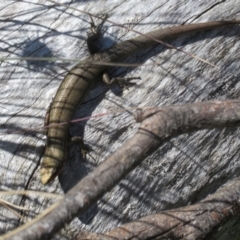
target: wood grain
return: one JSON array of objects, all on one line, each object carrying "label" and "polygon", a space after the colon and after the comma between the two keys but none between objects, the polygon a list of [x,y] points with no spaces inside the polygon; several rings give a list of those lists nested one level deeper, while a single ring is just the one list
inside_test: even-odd
[{"label": "wood grain", "polygon": [[[39,167],[44,144],[44,134],[38,131],[30,132],[25,129],[35,129],[41,126],[48,106],[66,72],[76,62],[64,61],[45,62],[41,61],[12,60],[1,62],[0,101],[1,140],[0,145],[0,178],[2,190],[19,189],[26,189],[60,193],[65,193],[85,175],[136,132],[138,125],[128,112],[95,119],[72,126],[72,134],[80,134],[93,149],[90,156],[84,159],[75,145],[69,153],[69,160],[59,178],[45,188],[39,182]],[[81,229],[102,232],[123,223],[160,211],[180,207],[197,202],[216,190],[225,183],[239,175],[239,128],[226,128],[221,130],[206,130],[191,134],[186,134],[169,141],[130,174],[110,192],[105,195],[90,211],[76,219],[54,239],[70,239]],[[129,58],[130,63],[143,62],[149,65],[133,68],[115,68],[109,72],[114,76],[141,76],[141,81],[137,81],[137,85],[123,91],[116,86],[111,90],[99,82],[76,112],[76,118],[141,106],[160,106],[217,99],[228,99],[239,98],[239,27],[235,26],[179,38],[169,43],[207,60],[218,67],[214,68],[179,52],[160,46]],[[90,20],[88,16],[74,10],[55,5],[45,0],[27,2],[14,0],[0,3],[1,22],[0,20],[1,38],[0,45],[2,57],[55,57],[81,59],[88,55],[86,40]],[[101,0],[69,3],[73,7],[95,14],[109,13],[109,19],[135,29],[143,33],[161,27],[214,20],[240,18],[238,10],[240,1],[193,1],[142,1],[137,3],[133,0],[117,2]],[[9,196],[3,198],[31,210],[25,214],[27,219],[31,219],[54,201],[46,197],[39,197],[32,194],[27,197],[17,196]],[[131,38],[136,34],[106,22],[104,37],[99,44],[102,49],[111,46],[113,43]],[[19,217],[3,207],[0,210],[0,233],[5,233],[19,225]]]}]

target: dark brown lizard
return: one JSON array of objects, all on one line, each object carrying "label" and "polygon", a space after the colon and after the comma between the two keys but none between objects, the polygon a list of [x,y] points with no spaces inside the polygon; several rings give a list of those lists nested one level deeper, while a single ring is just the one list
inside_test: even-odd
[{"label": "dark brown lizard", "polygon": [[41,166],[41,181],[43,184],[47,184],[56,177],[63,165],[66,157],[68,138],[69,125],[58,125],[59,123],[72,121],[71,120],[77,107],[81,102],[97,78],[107,67],[106,65],[93,65],[92,62],[99,62],[108,63],[119,62],[140,50],[147,48],[158,43],[153,39],[165,40],[177,37],[184,34],[215,28],[228,25],[239,24],[240,20],[233,20],[231,21],[219,21],[193,24],[189,25],[175,26],[157,30],[148,33],[144,36],[140,36],[117,44],[110,48],[102,52],[94,54],[83,60],[71,69],[62,82],[50,106],[48,116],[48,124],[52,126],[48,127],[46,147]]}]

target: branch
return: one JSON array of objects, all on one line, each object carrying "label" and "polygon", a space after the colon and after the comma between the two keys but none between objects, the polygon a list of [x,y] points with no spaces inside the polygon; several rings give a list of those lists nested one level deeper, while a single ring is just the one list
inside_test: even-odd
[{"label": "branch", "polygon": [[43,239],[49,239],[55,233],[61,229],[66,223],[71,221],[75,217],[86,210],[112,188],[132,170],[144,160],[149,155],[159,148],[163,142],[179,134],[201,129],[230,126],[239,126],[240,122],[240,100],[232,100],[230,101],[220,101],[197,103],[175,106],[152,108],[144,110],[138,109],[136,113],[136,117],[137,121],[142,121],[140,128],[134,136],[123,144],[117,151],[81,181],[66,194],[64,199],[56,203],[39,215],[36,219],[1,237],[1,239],[22,239],[26,240]]},{"label": "branch", "polygon": [[[188,240],[197,239],[199,240],[207,237],[222,226],[228,220],[235,216],[238,216],[240,212],[240,177],[223,186],[215,193],[206,198],[197,204],[168,211],[164,211],[161,213],[147,216],[132,222],[123,225],[114,229],[107,233],[99,234],[84,232],[80,232],[77,237],[77,240],[129,240],[136,239],[134,240],[161,239],[183,239]],[[224,233],[224,228],[220,230]]]}]

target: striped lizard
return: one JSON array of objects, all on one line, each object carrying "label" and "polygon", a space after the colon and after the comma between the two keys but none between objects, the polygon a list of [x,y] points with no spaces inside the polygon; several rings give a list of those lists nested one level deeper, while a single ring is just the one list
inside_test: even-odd
[{"label": "striped lizard", "polygon": [[[76,109],[88,92],[97,78],[107,67],[106,63],[119,62],[141,50],[153,45],[158,44],[155,39],[163,41],[177,37],[186,34],[229,25],[240,24],[240,20],[230,20],[226,21],[222,20],[213,22],[199,23],[187,25],[175,26],[156,30],[119,43],[108,49],[98,53],[93,54],[74,66],[66,76],[60,85],[47,114],[47,124],[50,125],[47,132],[47,141],[44,155],[42,160],[41,169],[41,181],[43,184],[47,184],[56,177],[63,165],[66,157],[68,138],[69,124],[63,125],[58,125],[59,123],[72,121],[71,120]],[[92,62],[102,62],[106,65],[93,65]]]}]

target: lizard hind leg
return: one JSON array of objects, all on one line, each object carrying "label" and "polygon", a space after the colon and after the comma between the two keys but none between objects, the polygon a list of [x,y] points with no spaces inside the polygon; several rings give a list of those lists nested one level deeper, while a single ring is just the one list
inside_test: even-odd
[{"label": "lizard hind leg", "polygon": [[[103,34],[102,30],[103,26],[103,25],[108,17],[108,15],[104,15],[101,19],[102,19],[101,23],[97,25],[94,22],[92,16],[90,16],[91,21],[90,26],[91,24],[90,33],[88,34],[87,43],[88,49],[90,53],[90,54],[94,54],[98,52],[99,52],[99,50],[96,43],[97,41]],[[107,85],[112,85],[112,84],[116,83],[122,88],[124,88],[128,89],[128,87],[129,87],[135,84],[135,83],[129,81],[137,79],[142,79],[139,77],[132,77],[128,78],[118,77],[110,78],[108,72],[106,71],[105,70],[102,74],[102,81]]]},{"label": "lizard hind leg", "polygon": [[90,31],[88,34],[87,40],[86,40],[89,52],[91,53],[89,54],[94,54],[98,52],[99,52],[99,50],[96,42],[103,34],[103,30],[102,32],[103,25],[105,22],[108,16],[106,13],[101,19],[103,20],[99,23],[101,24],[96,25],[93,20],[92,16],[90,16],[91,21],[90,26],[91,24]]},{"label": "lizard hind leg", "polygon": [[133,80],[138,80],[142,78],[138,77],[131,77],[127,78],[121,77],[116,77],[110,78],[108,73],[106,72],[105,71],[102,75],[102,79],[105,84],[108,85],[112,85],[113,83],[117,83],[121,88],[125,88],[127,89],[132,86],[135,85],[135,82],[130,82]]}]

